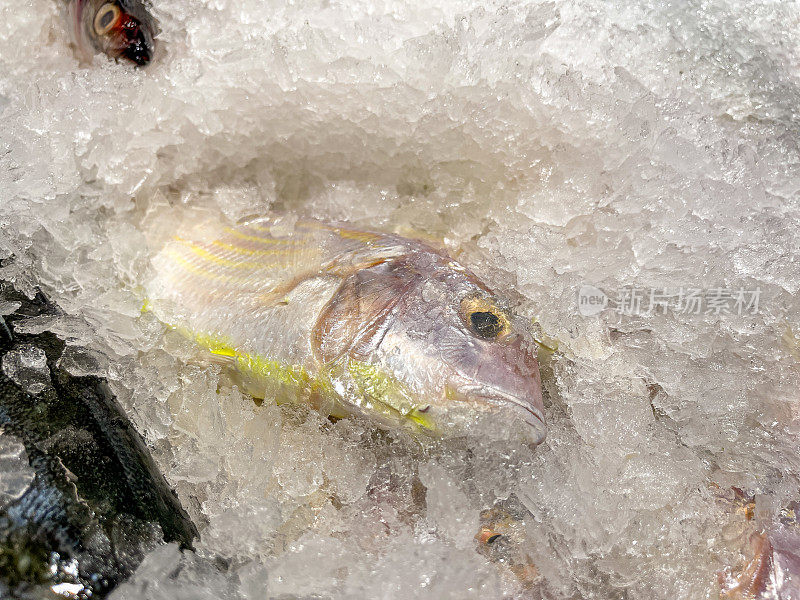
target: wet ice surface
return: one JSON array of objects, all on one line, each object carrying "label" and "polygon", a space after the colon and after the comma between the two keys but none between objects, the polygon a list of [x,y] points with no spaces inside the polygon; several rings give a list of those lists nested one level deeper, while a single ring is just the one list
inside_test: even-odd
[{"label": "wet ice surface", "polygon": [[[157,2],[162,44],[153,66],[142,73],[97,57],[90,67],[77,64],[55,2],[2,3],[0,42],[0,259],[0,276],[30,290],[41,285],[65,313],[25,324],[30,331],[50,329],[68,341],[67,369],[106,376],[203,533],[196,557],[183,557],[171,546],[157,550],[115,598],[245,597],[337,597],[454,598],[544,595],[550,597],[715,598],[718,571],[749,561],[748,534],[798,496],[798,264],[798,16],[791,6],[740,3],[582,2],[484,3],[286,3],[174,0]],[[140,311],[151,242],[173,232],[175,219],[201,211],[236,218],[272,208],[438,238],[518,308],[559,352],[541,356],[550,436],[537,450],[473,440],[421,446],[350,419],[333,424],[314,413],[271,405],[255,406],[216,368],[198,361],[191,345]],[[475,548],[482,512],[505,500],[518,504],[525,528],[514,540],[535,567],[537,589],[525,589],[525,579]],[[671,308],[645,313],[651,289],[760,290],[758,311],[693,314]],[[625,286],[644,291],[643,311],[580,316],[575,296],[588,283],[616,299]],[[756,497],[753,525],[745,523],[728,492],[733,485]]]},{"label": "wet ice surface", "polygon": [[43,391],[50,383],[50,373],[47,363],[47,358],[43,350],[31,345],[24,345],[18,349],[13,350],[4,355],[1,360],[3,373],[10,379],[29,393],[35,395]]},{"label": "wet ice surface", "polygon": [[16,436],[0,430],[0,509],[4,508],[10,503],[22,496],[34,480],[35,474],[28,464],[25,448],[21,440]]}]

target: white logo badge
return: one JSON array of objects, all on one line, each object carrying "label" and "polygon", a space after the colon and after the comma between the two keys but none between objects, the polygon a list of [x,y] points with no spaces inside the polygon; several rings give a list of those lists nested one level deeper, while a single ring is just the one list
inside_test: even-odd
[{"label": "white logo badge", "polygon": [[580,287],[577,295],[578,309],[579,313],[584,316],[594,316],[601,312],[608,304],[608,298],[602,290],[590,285],[584,285]]}]

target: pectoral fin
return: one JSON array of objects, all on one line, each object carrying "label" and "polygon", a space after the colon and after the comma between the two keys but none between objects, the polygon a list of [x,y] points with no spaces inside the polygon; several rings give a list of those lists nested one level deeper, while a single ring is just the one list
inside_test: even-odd
[{"label": "pectoral fin", "polygon": [[378,346],[391,322],[391,314],[406,293],[413,285],[416,279],[409,266],[402,259],[380,263],[365,269],[357,270],[344,279],[338,290],[326,305],[315,324],[312,345],[318,359],[328,365],[348,353],[351,357],[363,357]]}]

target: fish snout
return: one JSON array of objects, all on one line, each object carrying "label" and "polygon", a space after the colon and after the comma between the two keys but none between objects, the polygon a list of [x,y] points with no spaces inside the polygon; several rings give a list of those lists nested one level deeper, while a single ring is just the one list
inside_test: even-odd
[{"label": "fish snout", "polygon": [[489,439],[514,439],[534,446],[539,444],[546,438],[547,428],[543,411],[535,406],[531,399],[495,394],[487,394],[483,399],[495,409],[489,411],[484,419],[485,423],[480,427]]},{"label": "fish snout", "polygon": [[531,403],[524,400],[508,401],[506,409],[512,416],[511,420],[516,422],[512,426],[516,425],[516,428],[526,442],[533,445],[538,445],[545,439],[547,432],[547,428],[543,412],[537,408]]},{"label": "fish snout", "polygon": [[502,356],[495,360],[484,360],[479,364],[474,377],[478,389],[485,389],[488,397],[514,402],[532,408],[541,416],[544,410],[542,397],[541,380],[537,362],[534,358],[523,355]]},{"label": "fish snout", "polygon": [[153,52],[153,46],[143,31],[139,30],[130,40],[128,44],[123,50],[122,55],[139,66],[145,66],[151,61]]},{"label": "fish snout", "polygon": [[[450,386],[448,394],[450,399],[465,407],[471,407],[471,432],[491,440],[516,439],[531,445],[537,445],[545,439],[547,430],[541,395],[537,385],[533,395],[525,394],[517,395],[492,386]],[[455,391],[459,387],[461,391]]]}]

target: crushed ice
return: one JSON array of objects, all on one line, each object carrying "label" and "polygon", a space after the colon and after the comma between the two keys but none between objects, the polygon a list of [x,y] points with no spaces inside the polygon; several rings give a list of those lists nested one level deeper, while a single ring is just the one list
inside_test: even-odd
[{"label": "crushed ice", "polygon": [[2,358],[2,370],[5,375],[30,394],[37,394],[43,391],[51,382],[49,369],[45,352],[39,348],[29,344],[25,344],[5,354]]},{"label": "crushed ice", "polygon": [[[565,1],[490,4],[461,0],[441,6],[410,2],[269,2],[262,0],[163,0],[154,7],[163,29],[154,65],[140,72],[97,56],[88,68],[78,65],[55,2],[0,2],[0,117],[0,275],[29,293],[41,285],[65,313],[24,323],[30,331],[50,329],[69,342],[63,362],[73,372],[106,376],[202,532],[196,557],[167,546],[156,550],[113,598],[129,598],[312,597],[480,598],[527,594],[533,585],[548,597],[700,598],[717,594],[717,573],[746,559],[748,525],[723,492],[737,486],[758,498],[755,522],[767,525],[799,491],[797,363],[800,359],[798,153],[800,33],[792,6],[716,0],[700,3]],[[392,437],[351,419],[332,424],[312,411],[252,403],[217,368],[199,361],[191,345],[141,311],[140,286],[148,271],[148,247],[173,232],[176,221],[201,211],[234,219],[273,208],[437,238],[514,303],[557,352],[542,354],[549,436],[537,450],[476,440],[428,446]],[[575,294],[586,284],[613,296],[623,290],[703,289],[761,290],[756,314],[604,310],[593,316],[580,315]],[[483,511],[512,504],[525,528],[514,541],[535,568],[528,581],[475,548]],[[21,356],[2,366],[27,385],[36,385],[37,357]]]}]

